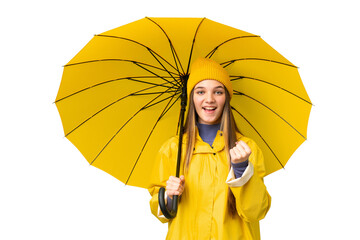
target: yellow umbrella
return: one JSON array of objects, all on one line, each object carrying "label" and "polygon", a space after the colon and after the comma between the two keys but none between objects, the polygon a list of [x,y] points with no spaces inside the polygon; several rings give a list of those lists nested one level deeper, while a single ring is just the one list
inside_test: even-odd
[{"label": "yellow umbrella", "polygon": [[65,66],[61,83],[55,102],[60,114],[66,136],[79,150],[90,164],[105,171],[126,184],[141,187],[147,187],[154,158],[162,143],[170,137],[179,133],[182,90],[186,83],[191,63],[199,57],[207,57],[219,62],[230,74],[234,90],[234,94],[231,104],[238,125],[243,134],[255,140],[263,151],[266,162],[266,170],[267,174],[283,168],[292,154],[306,138],[308,118],[312,104],[301,81],[297,68],[258,36],[203,18],[145,18],[97,35]]}]

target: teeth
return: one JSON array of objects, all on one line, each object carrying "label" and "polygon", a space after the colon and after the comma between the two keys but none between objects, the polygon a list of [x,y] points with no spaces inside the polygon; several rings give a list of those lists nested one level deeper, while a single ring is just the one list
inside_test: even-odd
[{"label": "teeth", "polygon": [[205,110],[215,110],[215,107],[211,108],[212,107],[204,107]]}]

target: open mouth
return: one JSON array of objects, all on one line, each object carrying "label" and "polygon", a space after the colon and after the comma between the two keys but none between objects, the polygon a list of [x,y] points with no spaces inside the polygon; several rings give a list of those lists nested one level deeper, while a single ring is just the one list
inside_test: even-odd
[{"label": "open mouth", "polygon": [[211,113],[215,111],[217,108],[215,107],[203,107],[202,109],[207,113]]}]

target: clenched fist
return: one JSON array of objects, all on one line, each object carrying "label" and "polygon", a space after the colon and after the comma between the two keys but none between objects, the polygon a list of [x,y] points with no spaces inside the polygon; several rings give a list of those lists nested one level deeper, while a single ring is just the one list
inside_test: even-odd
[{"label": "clenched fist", "polygon": [[167,196],[173,199],[173,195],[177,195],[179,196],[183,193],[184,189],[185,179],[183,175],[179,177],[181,178],[177,178],[173,176],[170,176],[168,181],[166,183],[166,192]]},{"label": "clenched fist", "polygon": [[236,163],[238,163],[246,161],[249,157],[251,153],[251,149],[250,148],[245,142],[240,140],[239,142],[236,142],[236,144],[230,151],[231,162],[235,164]]}]

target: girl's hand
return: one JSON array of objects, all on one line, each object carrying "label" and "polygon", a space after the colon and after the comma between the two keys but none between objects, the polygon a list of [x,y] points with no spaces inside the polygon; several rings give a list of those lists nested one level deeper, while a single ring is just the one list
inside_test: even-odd
[{"label": "girl's hand", "polygon": [[230,152],[231,162],[235,164],[236,163],[244,162],[244,161],[248,160],[249,157],[251,153],[251,149],[250,148],[245,142],[240,140],[239,142],[236,142],[236,146],[231,149],[230,148]]},{"label": "girl's hand", "polygon": [[173,176],[170,176],[169,179],[166,183],[166,194],[172,199],[173,199],[173,195],[177,195],[179,196],[183,193],[184,189],[185,180],[183,175],[179,177],[181,178],[177,178]]}]

